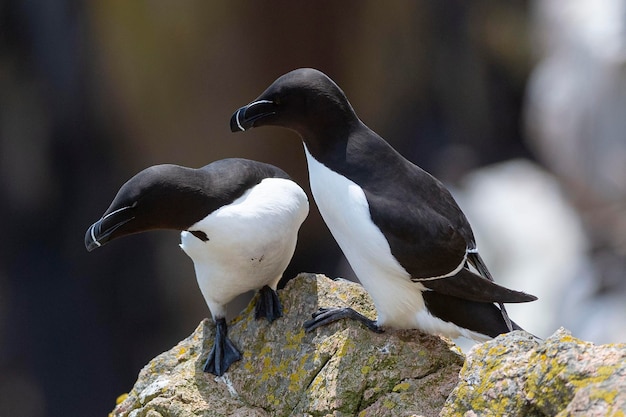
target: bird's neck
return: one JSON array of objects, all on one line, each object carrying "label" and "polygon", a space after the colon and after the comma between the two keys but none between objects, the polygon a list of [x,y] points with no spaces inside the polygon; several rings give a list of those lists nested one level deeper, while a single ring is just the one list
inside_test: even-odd
[{"label": "bird's neck", "polygon": [[354,122],[342,124],[340,128],[335,127],[326,129],[318,125],[315,130],[303,129],[297,131],[312,157],[327,166],[338,164],[341,165],[345,163],[346,159],[346,154],[351,138],[361,129],[368,129],[360,120],[356,119]]}]

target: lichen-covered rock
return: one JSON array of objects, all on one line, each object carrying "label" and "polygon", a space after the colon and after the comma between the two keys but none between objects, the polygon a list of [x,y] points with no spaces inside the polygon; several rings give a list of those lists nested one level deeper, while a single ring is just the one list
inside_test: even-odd
[{"label": "lichen-covered rock", "polygon": [[444,339],[414,331],[389,331],[377,335],[355,321],[344,320],[305,334],[302,325],[318,307],[350,306],[368,316],[375,317],[375,310],[368,295],[360,285],[345,281],[333,281],[320,275],[302,274],[290,282],[279,294],[284,310],[284,317],[270,324],[263,320],[255,321],[252,305],[229,325],[229,337],[243,352],[243,359],[233,364],[225,375],[219,378],[203,372],[202,368],[214,337],[214,324],[205,319],[193,334],[173,348],[152,360],[141,372],[133,389],[115,408],[113,415],[135,417],[184,416],[383,416],[437,416],[446,399],[458,381],[458,374],[464,359],[454,346]]},{"label": "lichen-covered rock", "polygon": [[477,346],[470,351],[460,376],[460,382],[451,395],[441,413],[441,417],[454,416],[563,416],[626,416],[626,344],[597,345],[574,338],[567,330],[559,329],[555,334],[543,341],[523,332],[514,332]]}]

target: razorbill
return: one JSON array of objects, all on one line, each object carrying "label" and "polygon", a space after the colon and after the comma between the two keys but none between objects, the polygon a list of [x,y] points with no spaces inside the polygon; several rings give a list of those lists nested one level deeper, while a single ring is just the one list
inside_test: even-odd
[{"label": "razorbill", "polygon": [[231,131],[235,132],[261,126],[280,126],[296,131],[302,139],[307,160],[312,193],[323,218],[360,281],[373,299],[378,315],[377,321],[372,321],[350,309],[321,309],[304,325],[309,330],[345,317],[356,318],[375,331],[382,331],[381,327],[404,328],[417,328],[426,332],[453,337],[463,336],[478,340],[484,340],[520,327],[510,321],[502,303],[516,303],[537,300],[534,296],[505,288],[495,284],[477,250],[472,230],[466,218],[449,192],[438,180],[402,156],[358,118],[342,90],[326,75],[314,69],[297,69],[278,78],[253,102],[237,110],[230,120]]},{"label": "razorbill", "polygon": [[264,317],[270,322],[282,316],[282,308],[276,291],[277,285],[295,250],[298,231],[308,213],[309,208],[306,194],[285,172],[271,165],[244,159],[223,159],[197,169],[168,164],[152,166],[140,172],[123,185],[102,218],[89,227],[85,236],[85,246],[89,252],[121,236],[157,229],[181,230],[181,248],[193,261],[198,284],[216,324],[216,337],[203,370],[221,376],[231,364],[241,358],[241,354],[227,336],[226,305],[237,296],[251,290],[259,290],[255,313],[256,318]]}]

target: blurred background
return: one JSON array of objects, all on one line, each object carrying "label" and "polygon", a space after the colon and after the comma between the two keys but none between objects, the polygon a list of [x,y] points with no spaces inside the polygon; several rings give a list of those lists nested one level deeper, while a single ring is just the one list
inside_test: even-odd
[{"label": "blurred background", "polygon": [[[69,416],[104,415],[113,408],[116,395],[129,391],[142,365],[189,334],[209,312],[196,285],[192,263],[178,247],[177,232],[152,232],[119,240],[88,254],[82,241],[87,227],[102,215],[122,183],[146,166],[167,162],[196,167],[224,157],[247,157],[281,166],[309,192],[306,166],[301,143],[293,132],[266,127],[235,136],[229,132],[230,114],[257,96],[278,76],[297,67],[315,67],[325,72],[343,88],[362,120],[410,159],[448,184],[472,223],[482,253],[498,282],[539,296],[538,302],[510,307],[510,314],[520,325],[544,338],[563,325],[577,337],[599,343],[626,342],[626,4],[625,0],[445,1],[380,1],[168,2],[3,0],[0,6],[0,229],[0,416]],[[301,230],[297,251],[284,279],[303,271],[350,278],[354,276],[323,223],[311,198],[312,212]]]}]

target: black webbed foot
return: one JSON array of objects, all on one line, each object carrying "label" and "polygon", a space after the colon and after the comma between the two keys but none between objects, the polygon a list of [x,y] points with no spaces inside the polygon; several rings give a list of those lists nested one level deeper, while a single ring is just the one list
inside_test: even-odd
[{"label": "black webbed foot", "polygon": [[276,319],[282,317],[282,307],[277,292],[272,289],[268,286],[264,286],[259,291],[259,297],[257,300],[255,307],[255,319],[266,318],[270,323]]},{"label": "black webbed foot", "polygon": [[227,326],[225,318],[216,319],[216,334],[214,343],[203,368],[204,372],[208,372],[221,377],[228,369],[231,364],[241,359],[241,354],[227,336]]},{"label": "black webbed foot", "polygon": [[312,319],[305,322],[304,327],[306,332],[310,332],[318,327],[326,325],[345,318],[353,319],[359,321],[372,331],[378,333],[384,333],[383,329],[376,324],[376,321],[370,319],[359,313],[351,308],[343,307],[345,308],[321,308],[316,312],[312,314]]}]

